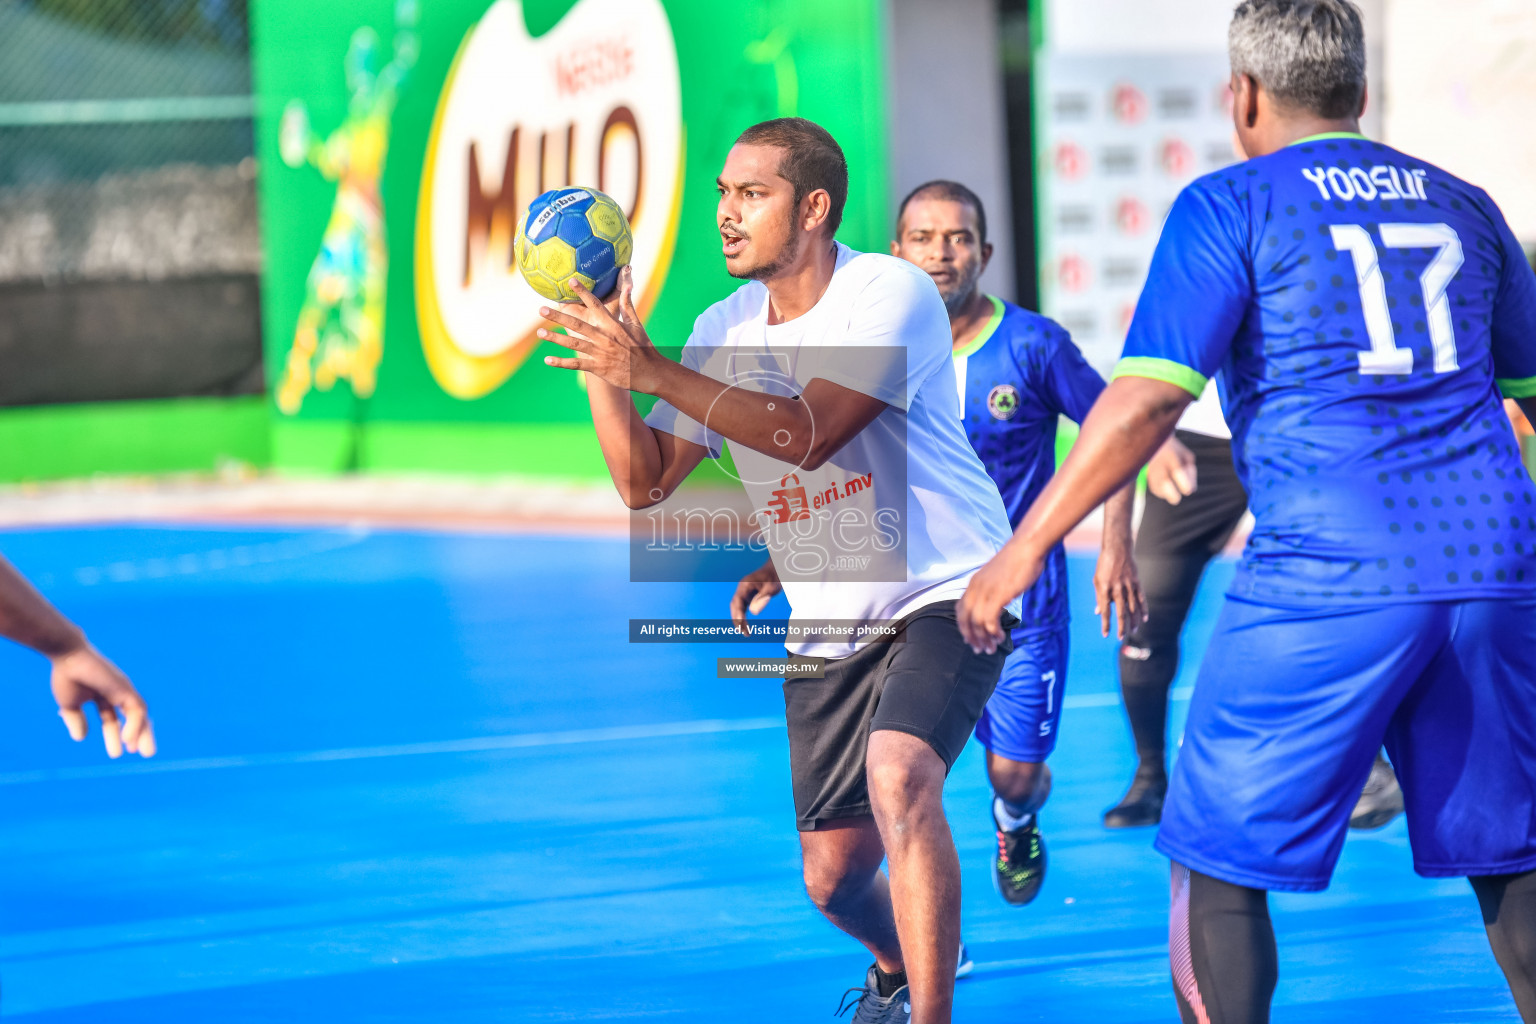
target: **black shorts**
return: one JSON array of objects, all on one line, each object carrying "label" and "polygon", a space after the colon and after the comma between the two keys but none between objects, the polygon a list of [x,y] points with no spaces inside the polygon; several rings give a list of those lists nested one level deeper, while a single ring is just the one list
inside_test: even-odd
[{"label": "black shorts", "polygon": [[[999,678],[1005,658],[1012,648],[1010,638],[992,655],[977,655],[966,643],[958,628],[953,599],[925,606],[902,620],[897,641],[868,644],[847,658],[826,662],[824,678],[788,679],[784,686],[797,829],[811,832],[831,821],[872,814],[865,768],[868,734],[876,729],[904,732],[924,740],[950,768],[963,748]],[[1017,621],[1005,612],[1005,632]]]},{"label": "black shorts", "polygon": [[1177,429],[1174,436],[1194,454],[1197,479],[1197,489],[1174,506],[1149,493],[1136,537],[1136,559],[1139,566],[1144,559],[1173,558],[1198,560],[1202,564],[1224,548],[1247,510],[1248,498],[1235,469],[1230,440]]},{"label": "black shorts", "polygon": [[1143,625],[1133,632],[1124,646],[1142,651],[1141,657],[1121,661],[1122,678],[1148,675],[1169,685],[1177,668],[1178,639],[1207,562],[1225,547],[1247,510],[1248,497],[1235,471],[1230,441],[1178,429],[1176,437],[1196,456],[1197,489],[1175,506],[1149,493],[1135,539],[1135,559],[1149,612]]}]

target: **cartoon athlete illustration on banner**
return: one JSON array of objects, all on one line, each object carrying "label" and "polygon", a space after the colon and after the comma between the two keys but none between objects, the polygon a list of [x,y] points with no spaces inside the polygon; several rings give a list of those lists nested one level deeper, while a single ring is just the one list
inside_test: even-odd
[{"label": "cartoon athlete illustration on banner", "polygon": [[284,163],[296,169],[311,163],[326,179],[338,182],[334,207],[306,283],[306,294],[277,394],[278,405],[284,413],[295,414],[312,386],[329,391],[340,378],[350,380],[354,395],[365,399],[373,393],[383,340],[388,251],[380,182],[388,147],[391,118],[400,91],[417,57],[417,0],[397,0],[392,60],[379,70],[381,42],[373,28],[361,27],[353,33],[345,58],[346,81],[350,97],[347,118],[323,141],[311,128],[307,108],[300,99],[286,105],[280,127],[279,147]]}]

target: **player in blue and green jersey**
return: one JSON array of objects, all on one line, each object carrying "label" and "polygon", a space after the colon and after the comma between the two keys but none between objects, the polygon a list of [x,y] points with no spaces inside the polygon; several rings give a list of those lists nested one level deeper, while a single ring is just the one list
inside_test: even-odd
[{"label": "player in blue and green jersey", "polygon": [[1536,279],[1497,207],[1485,193],[1436,167],[1358,135],[1365,83],[1361,16],[1348,0],[1246,0],[1230,26],[1236,130],[1249,161],[1198,180],[1177,199],[1164,228],[1115,379],[1089,416],[1072,455],[997,558],[974,579],[959,611],[960,628],[980,650],[998,642],[997,608],[1036,578],[1051,546],[1096,502],[1122,484],[1167,436],[1180,412],[1214,374],[1256,523],[1197,682],[1156,845],[1174,861],[1170,954],[1181,1013],[1187,1022],[1267,1021],[1278,968],[1266,890],[1314,891],[1326,887],[1359,789],[1383,740],[1401,781],[1416,871],[1429,877],[1470,876],[1491,942],[1524,1020],[1536,1022],[1536,495],[1501,407],[1500,392],[1536,411]]},{"label": "player in blue and green jersey", "polygon": [[[1055,472],[1055,443],[1060,416],[1080,423],[1106,385],[1060,325],[1045,317],[980,291],[977,283],[992,253],[982,201],[964,185],[942,180],[919,185],[900,206],[893,252],[923,268],[935,280],[950,312],[957,386],[968,439],[1001,493],[1011,524],[1016,525]],[[990,863],[998,892],[1017,907],[1033,901],[1043,881],[1047,860],[1037,814],[1049,795],[1052,777],[1045,762],[1056,746],[1069,648],[1066,554],[1059,543],[1051,552],[1039,580],[1024,594],[1021,624],[1012,631],[1014,649],[976,727],[976,737],[986,749],[997,850]],[[1094,581],[1106,636],[1111,604],[1120,604],[1120,638],[1139,621],[1143,604],[1131,554],[1132,487],[1127,486],[1106,502],[1103,542]]]}]

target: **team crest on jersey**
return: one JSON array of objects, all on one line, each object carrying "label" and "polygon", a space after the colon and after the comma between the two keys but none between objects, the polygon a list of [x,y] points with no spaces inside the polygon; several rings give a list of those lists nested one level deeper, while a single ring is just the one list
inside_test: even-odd
[{"label": "team crest on jersey", "polygon": [[987,407],[996,420],[1007,420],[1011,418],[1017,413],[1020,403],[1019,391],[1012,384],[1000,384],[990,390],[987,400]]}]

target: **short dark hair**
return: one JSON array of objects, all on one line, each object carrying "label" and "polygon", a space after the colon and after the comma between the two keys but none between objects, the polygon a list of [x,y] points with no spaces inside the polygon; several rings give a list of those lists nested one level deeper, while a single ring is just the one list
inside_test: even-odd
[{"label": "short dark hair", "polygon": [[963,184],[945,179],[935,179],[922,184],[913,189],[900,203],[896,220],[896,229],[899,237],[902,220],[908,206],[917,198],[934,198],[970,205],[976,213],[980,238],[978,242],[984,246],[987,242],[987,219],[982,201],[973,191]]},{"label": "short dark hair", "polygon": [[825,190],[829,197],[828,227],[830,235],[834,235],[840,226],[849,191],[849,175],[844,153],[832,135],[820,125],[801,117],[783,117],[759,123],[747,128],[736,140],[737,144],[777,147],[785,151],[777,172],[793,185],[795,207],[810,193],[819,189]]}]

